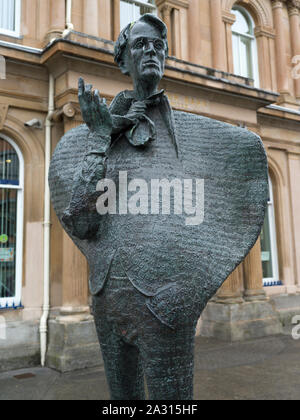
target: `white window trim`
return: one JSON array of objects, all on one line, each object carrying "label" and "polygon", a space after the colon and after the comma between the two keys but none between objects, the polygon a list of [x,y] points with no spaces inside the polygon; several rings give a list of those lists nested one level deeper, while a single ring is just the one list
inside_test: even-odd
[{"label": "white window trim", "polygon": [[[131,11],[135,15],[134,10],[134,5],[135,6],[140,7],[145,7],[148,9],[147,13],[157,14],[157,9],[155,4],[147,3],[143,1],[137,0],[123,0],[122,3],[126,4],[130,7],[133,8]],[[123,25],[122,18],[122,8],[120,8],[120,22],[122,29],[127,26],[125,25]],[[133,17],[132,16],[132,20],[136,20],[138,18],[135,16]],[[127,24],[130,23],[129,21]],[[124,20],[127,21],[127,19]]]},{"label": "white window trim", "polygon": [[15,0],[15,30],[13,31],[2,28],[0,28],[0,34],[14,37],[18,37],[20,36],[21,22],[21,0]]},{"label": "white window trim", "polygon": [[156,5],[154,4],[148,3],[138,0],[123,0],[126,2],[134,4],[138,6],[145,6],[149,8],[149,9],[156,10]]},{"label": "white window trim", "polygon": [[[239,47],[239,59],[240,61],[242,55],[241,52],[241,37],[243,37],[248,38],[252,40],[251,45],[251,63],[253,71],[254,86],[259,89],[260,85],[259,73],[258,64],[258,55],[257,42],[256,38],[254,34],[253,35],[243,34],[239,32],[233,30],[232,33],[238,37]],[[242,14],[246,15],[250,21],[253,29],[255,28],[255,23],[251,15],[245,8],[237,6],[234,7],[235,10],[239,10]]]},{"label": "white window trim", "polygon": [[22,279],[23,251],[23,220],[24,198],[24,160],[21,151],[17,145],[11,139],[4,135],[0,133],[0,138],[8,142],[15,150],[19,159],[19,186],[6,184],[4,185],[0,185],[0,189],[7,188],[14,189],[18,189],[17,198],[17,213],[16,236],[16,260],[15,283],[15,296],[10,298],[0,298],[0,309],[6,309],[17,307],[21,305]]},{"label": "white window trim", "polygon": [[269,224],[270,238],[272,258],[272,266],[273,278],[263,278],[263,282],[264,286],[276,285],[282,285],[279,279],[278,256],[277,246],[276,229],[276,225],[274,207],[274,203],[273,188],[272,181],[269,175],[269,195],[270,197],[268,203],[267,208],[269,220]]}]

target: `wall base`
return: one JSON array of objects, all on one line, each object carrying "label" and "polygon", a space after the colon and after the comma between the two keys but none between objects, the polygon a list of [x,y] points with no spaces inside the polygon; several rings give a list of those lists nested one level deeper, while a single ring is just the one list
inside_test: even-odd
[{"label": "wall base", "polygon": [[[270,299],[271,302],[278,314],[283,327],[284,334],[291,335],[292,331],[295,326],[295,321],[293,324],[293,318],[300,315],[300,294],[296,293],[294,294],[290,294],[274,296]],[[300,321],[296,320],[297,324]]]},{"label": "wall base", "polygon": [[74,315],[72,316],[61,316],[50,320],[48,325],[49,329],[49,341],[46,359],[46,365],[61,372],[65,372],[80,369],[100,366],[104,365],[96,333],[93,317],[90,315]]},{"label": "wall base", "polygon": [[283,331],[279,317],[269,300],[256,301],[237,303],[225,303],[209,302],[201,317],[199,325],[199,331],[200,335],[208,337],[214,337],[220,340],[227,341],[238,341],[263,337],[273,335],[281,334]]},{"label": "wall base", "polygon": [[0,344],[0,372],[20,369],[20,368],[36,366],[40,364],[40,352],[39,335],[38,330],[39,326],[38,321],[6,321],[4,329],[4,321],[1,325]]}]

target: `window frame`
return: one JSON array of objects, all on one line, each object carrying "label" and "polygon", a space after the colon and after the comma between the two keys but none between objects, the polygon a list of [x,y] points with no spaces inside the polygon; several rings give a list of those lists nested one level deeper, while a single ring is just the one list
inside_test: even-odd
[{"label": "window frame", "polygon": [[20,36],[21,22],[21,0],[15,0],[15,18],[14,16],[15,22],[15,29],[14,31],[6,29],[0,27],[0,35],[5,35],[13,37],[18,37]]},{"label": "window frame", "polygon": [[276,223],[274,205],[274,199],[273,184],[270,176],[268,177],[269,183],[269,198],[267,208],[269,224],[270,239],[272,258],[272,267],[273,277],[267,278],[263,278],[263,283],[264,287],[272,286],[276,286],[283,285],[279,278],[278,251],[277,246]]},{"label": "window frame", "polygon": [[13,189],[17,190],[17,208],[16,229],[16,251],[15,274],[15,296],[7,298],[0,298],[0,309],[7,309],[19,307],[21,306],[22,284],[23,260],[23,228],[24,206],[24,161],[22,153],[20,149],[15,142],[5,135],[0,132],[0,140],[3,140],[7,142],[13,147],[17,154],[19,161],[19,185],[9,184],[0,184],[0,189]]},{"label": "window frame", "polygon": [[[260,85],[259,70],[258,63],[258,56],[257,41],[254,33],[255,25],[254,20],[249,12],[244,8],[240,6],[234,6],[232,10],[236,10],[240,12],[251,25],[253,31],[253,35],[246,34],[232,30],[232,38],[233,58],[235,50],[233,40],[233,35],[237,36],[239,45],[239,63],[242,55],[241,52],[241,38],[247,38],[251,41],[250,44],[250,60],[252,68],[253,74],[254,86],[259,89]],[[246,77],[241,75],[239,76]]]},{"label": "window frame", "polygon": [[[122,1],[131,5],[132,6],[137,5],[135,6],[147,7],[152,10],[150,13],[157,15],[157,7],[154,1],[154,4],[150,3],[145,3],[144,1],[138,0],[120,0],[120,2]],[[121,28],[122,29],[127,26],[126,25],[124,26],[121,25],[121,7],[120,9],[120,16],[119,16]],[[128,23],[130,23],[129,21]]]}]

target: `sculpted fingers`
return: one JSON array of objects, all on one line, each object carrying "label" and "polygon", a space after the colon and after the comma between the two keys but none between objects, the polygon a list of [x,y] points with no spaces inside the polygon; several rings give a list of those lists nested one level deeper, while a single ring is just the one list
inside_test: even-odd
[{"label": "sculpted fingers", "polygon": [[85,87],[84,95],[87,103],[90,103],[92,100],[92,86],[91,84],[87,84]]},{"label": "sculpted fingers", "polygon": [[97,88],[94,93],[94,100],[97,107],[100,107],[102,103],[100,96],[99,91]]},{"label": "sculpted fingers", "polygon": [[82,108],[84,108],[84,98],[85,86],[83,78],[80,77],[78,81],[78,97],[81,109]]},{"label": "sculpted fingers", "polygon": [[78,96],[82,97],[81,96],[83,95],[84,89],[84,82],[83,78],[80,77],[78,81]]},{"label": "sculpted fingers", "polygon": [[79,77],[78,86],[78,96],[82,114],[84,120],[87,125],[91,131],[99,133],[109,133],[111,130],[111,125],[112,125],[110,112],[109,111],[105,99],[101,99],[98,89],[94,91],[92,89],[92,84],[85,84],[83,79]]},{"label": "sculpted fingers", "polygon": [[130,108],[130,109],[127,115],[129,117],[127,118],[135,119],[139,119],[143,117],[146,111],[147,106],[146,105],[145,103],[141,101],[136,101],[138,102],[134,102]]}]

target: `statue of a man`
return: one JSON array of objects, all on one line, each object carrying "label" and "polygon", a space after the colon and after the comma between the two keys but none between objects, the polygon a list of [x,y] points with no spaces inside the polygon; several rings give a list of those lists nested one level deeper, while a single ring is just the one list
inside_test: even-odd
[{"label": "statue of a man", "polygon": [[[266,157],[260,138],[246,130],[199,116],[182,112],[173,112],[164,91],[159,91],[158,86],[164,72],[165,59],[168,53],[167,29],[164,23],[154,15],[146,14],[122,31],[115,47],[115,60],[123,73],[132,77],[134,90],[119,93],[109,108],[92,87],[79,80],[79,101],[85,124],[70,131],[62,138],[53,156],[49,178],[53,205],[63,226],[88,260],[90,269],[90,289],[93,296],[93,313],[112,399],[132,400],[145,398],[144,381],[145,376],[150,399],[193,399],[193,351],[196,324],[208,301],[247,254],[256,241],[262,226],[268,194]],[[166,194],[173,212],[166,205]],[[129,192],[136,192],[128,200]]]}]

